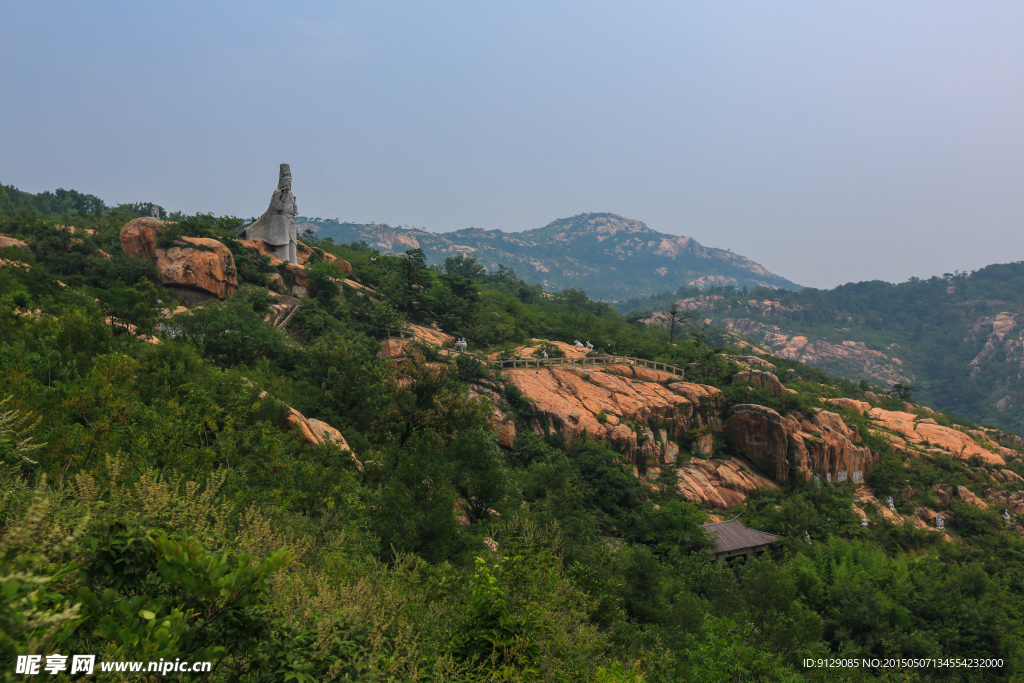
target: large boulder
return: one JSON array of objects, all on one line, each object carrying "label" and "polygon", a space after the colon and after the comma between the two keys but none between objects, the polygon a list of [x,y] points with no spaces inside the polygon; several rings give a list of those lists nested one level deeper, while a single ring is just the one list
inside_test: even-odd
[{"label": "large boulder", "polygon": [[293,428],[297,430],[303,440],[310,445],[318,445],[326,443],[333,444],[343,451],[348,453],[351,458],[355,468],[362,471],[364,466],[355,456],[341,432],[329,424],[314,418],[307,418],[294,408],[290,408],[286,420]]},{"label": "large boulder", "polygon": [[164,284],[174,287],[194,289],[223,299],[235,292],[238,286],[237,277],[233,256],[228,248],[217,240],[206,238],[182,237],[183,244],[177,244],[166,249],[158,248],[156,262],[158,279]]},{"label": "large boulder", "polygon": [[229,249],[219,241],[207,238],[183,237],[167,248],[159,246],[159,234],[165,223],[157,218],[145,217],[128,222],[121,230],[120,237],[123,252],[128,255],[153,260],[156,266],[158,280],[173,289],[178,296],[191,301],[196,293],[215,296],[222,299],[237,291],[237,273],[233,257]]},{"label": "large boulder", "polygon": [[753,388],[766,390],[771,396],[779,397],[784,393],[795,393],[794,391],[784,387],[780,380],[772,373],[760,370],[749,370],[736,373],[732,378],[732,382],[746,385]]},{"label": "large boulder", "polygon": [[785,421],[780,414],[770,408],[754,404],[739,404],[730,408],[728,417],[725,423],[725,431],[732,439],[745,457],[764,471],[770,473],[776,481],[788,480],[788,433]]},{"label": "large boulder", "polygon": [[144,217],[135,219],[123,226],[120,232],[120,240],[123,252],[127,255],[151,260],[155,259],[160,231],[166,223],[158,218]]}]

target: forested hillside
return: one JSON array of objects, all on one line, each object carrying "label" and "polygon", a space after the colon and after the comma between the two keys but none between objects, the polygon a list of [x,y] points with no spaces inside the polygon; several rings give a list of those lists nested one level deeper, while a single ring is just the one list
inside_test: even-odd
[{"label": "forested hillside", "polygon": [[[738,336],[683,323],[670,331],[629,318],[578,290],[551,291],[457,254],[431,268],[420,248],[389,255],[364,244],[305,238],[299,265],[277,262],[260,242],[235,239],[240,219],[207,215],[142,218],[142,207],[31,210],[24,204],[0,215],[0,607],[0,672],[13,682],[17,654],[96,653],[101,661],[214,661],[211,681],[736,681],[869,680],[1012,681],[1024,677],[1024,441],[788,360],[759,353]],[[780,536],[758,559],[711,562],[713,541],[700,525],[739,516],[748,527]],[[940,658],[952,665],[860,665],[861,658]],[[857,668],[806,668],[805,658],[857,659]]]},{"label": "forested hillside", "polygon": [[617,305],[622,312],[663,312],[651,320],[663,325],[666,311],[674,304],[679,312],[753,338],[777,354],[856,381],[862,379],[888,387],[898,383],[915,387],[920,401],[1020,434],[1024,425],[1024,262],[988,266],[970,274],[959,273],[893,285],[878,281],[847,284],[831,290],[804,289],[798,292],[756,290],[748,294],[722,289],[700,292],[689,288],[646,299],[634,299]]},{"label": "forested hillside", "polygon": [[703,246],[693,238],[657,232],[642,222],[609,213],[588,213],[554,221],[542,228],[508,233],[499,230],[467,229],[442,234],[381,224],[357,224],[318,219],[300,219],[301,226],[340,242],[364,242],[375,248],[400,252],[410,248],[422,248],[429,264],[439,264],[447,257],[460,254],[474,257],[491,272],[503,267],[512,269],[525,281],[555,291],[567,288],[581,289],[594,299],[614,301],[628,297],[649,295],[680,284],[699,287],[724,286],[799,289],[798,285],[731,251]]}]

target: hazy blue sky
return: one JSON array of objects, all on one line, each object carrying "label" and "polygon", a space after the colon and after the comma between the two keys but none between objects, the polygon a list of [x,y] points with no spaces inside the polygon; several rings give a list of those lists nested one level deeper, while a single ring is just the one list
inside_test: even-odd
[{"label": "hazy blue sky", "polygon": [[645,221],[652,229],[693,236],[706,245],[733,249],[802,284],[824,287],[861,279],[898,280],[1024,259],[1024,2],[911,1],[787,2],[386,2],[63,2],[6,0],[0,25],[0,182],[35,192],[63,186],[98,195],[108,202],[153,201],[173,210],[254,216],[265,210],[281,161],[290,161],[301,214],[413,225],[438,232],[475,226],[523,231],[580,212],[609,211]]}]

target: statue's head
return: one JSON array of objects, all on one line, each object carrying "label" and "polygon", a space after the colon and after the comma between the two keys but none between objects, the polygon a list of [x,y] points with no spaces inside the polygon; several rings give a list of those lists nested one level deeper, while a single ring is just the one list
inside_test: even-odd
[{"label": "statue's head", "polygon": [[292,177],[290,169],[290,165],[286,163],[282,163],[280,166],[278,189],[291,189]]}]

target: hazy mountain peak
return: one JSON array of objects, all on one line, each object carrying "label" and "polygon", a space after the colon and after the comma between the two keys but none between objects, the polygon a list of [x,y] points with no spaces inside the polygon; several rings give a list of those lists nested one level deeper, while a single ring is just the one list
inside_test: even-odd
[{"label": "hazy mountain peak", "polygon": [[727,250],[705,247],[692,237],[657,232],[641,221],[611,213],[583,213],[575,216],[555,220],[543,227],[519,232],[473,228],[442,234],[397,229],[379,225],[341,224],[304,219],[320,229],[320,234],[341,241],[364,241],[378,248],[397,251],[415,246],[423,249],[430,263],[440,263],[447,257],[460,253],[474,256],[491,271],[502,265],[512,267],[524,281],[540,284],[550,290],[581,288],[593,297],[616,300],[674,290],[682,285],[701,287],[722,286],[798,289],[797,285],[745,257]]}]

